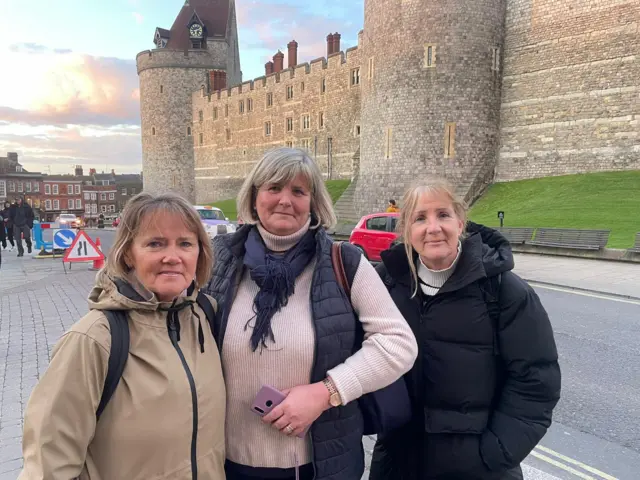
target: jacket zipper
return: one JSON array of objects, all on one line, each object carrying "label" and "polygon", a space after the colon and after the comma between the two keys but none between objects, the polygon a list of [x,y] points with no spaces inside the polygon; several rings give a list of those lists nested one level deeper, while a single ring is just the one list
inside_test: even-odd
[{"label": "jacket zipper", "polygon": [[197,393],[194,379],[183,353],[178,343],[178,338],[175,318],[172,316],[169,321],[169,334],[172,344],[177,352],[187,376],[191,391],[193,416],[192,427],[191,454],[191,462],[192,480],[197,480],[197,457],[196,453],[198,424],[198,404]]}]

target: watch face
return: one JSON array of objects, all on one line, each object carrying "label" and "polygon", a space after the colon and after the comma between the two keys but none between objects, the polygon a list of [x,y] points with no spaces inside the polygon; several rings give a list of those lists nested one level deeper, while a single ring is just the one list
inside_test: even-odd
[{"label": "watch face", "polygon": [[202,31],[203,33],[202,27],[201,25],[195,24],[191,26],[189,31],[192,37],[198,37],[202,36]]}]

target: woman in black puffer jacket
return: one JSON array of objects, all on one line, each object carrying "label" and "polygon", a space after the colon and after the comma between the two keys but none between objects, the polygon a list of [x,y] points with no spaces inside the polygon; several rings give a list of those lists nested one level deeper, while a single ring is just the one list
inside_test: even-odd
[{"label": "woman in black puffer jacket", "polygon": [[508,241],[496,231],[467,221],[465,208],[445,181],[436,180],[408,191],[405,196],[399,224],[405,241],[383,253],[378,271],[385,282],[394,301],[410,325],[418,341],[419,355],[413,369],[405,375],[413,406],[413,420],[406,427],[379,437],[374,451],[370,480],[502,480],[523,478],[520,464],[545,434],[552,421],[552,411],[559,400],[561,378],[553,332],[546,312],[534,290],[513,272],[514,260]]}]

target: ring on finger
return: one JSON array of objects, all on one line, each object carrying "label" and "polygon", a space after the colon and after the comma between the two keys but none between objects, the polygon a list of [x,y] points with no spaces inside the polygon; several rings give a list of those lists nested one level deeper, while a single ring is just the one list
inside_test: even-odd
[{"label": "ring on finger", "polygon": [[288,424],[284,429],[285,433],[287,433],[289,435],[293,433],[294,431],[294,429],[291,424]]}]

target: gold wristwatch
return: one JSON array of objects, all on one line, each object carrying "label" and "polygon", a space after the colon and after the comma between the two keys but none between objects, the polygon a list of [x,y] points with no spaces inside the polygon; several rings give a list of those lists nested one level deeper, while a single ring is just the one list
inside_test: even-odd
[{"label": "gold wristwatch", "polygon": [[336,407],[342,405],[342,400],[339,393],[336,388],[333,382],[330,378],[325,378],[323,381],[324,386],[329,390],[330,396],[329,402],[332,407]]}]

